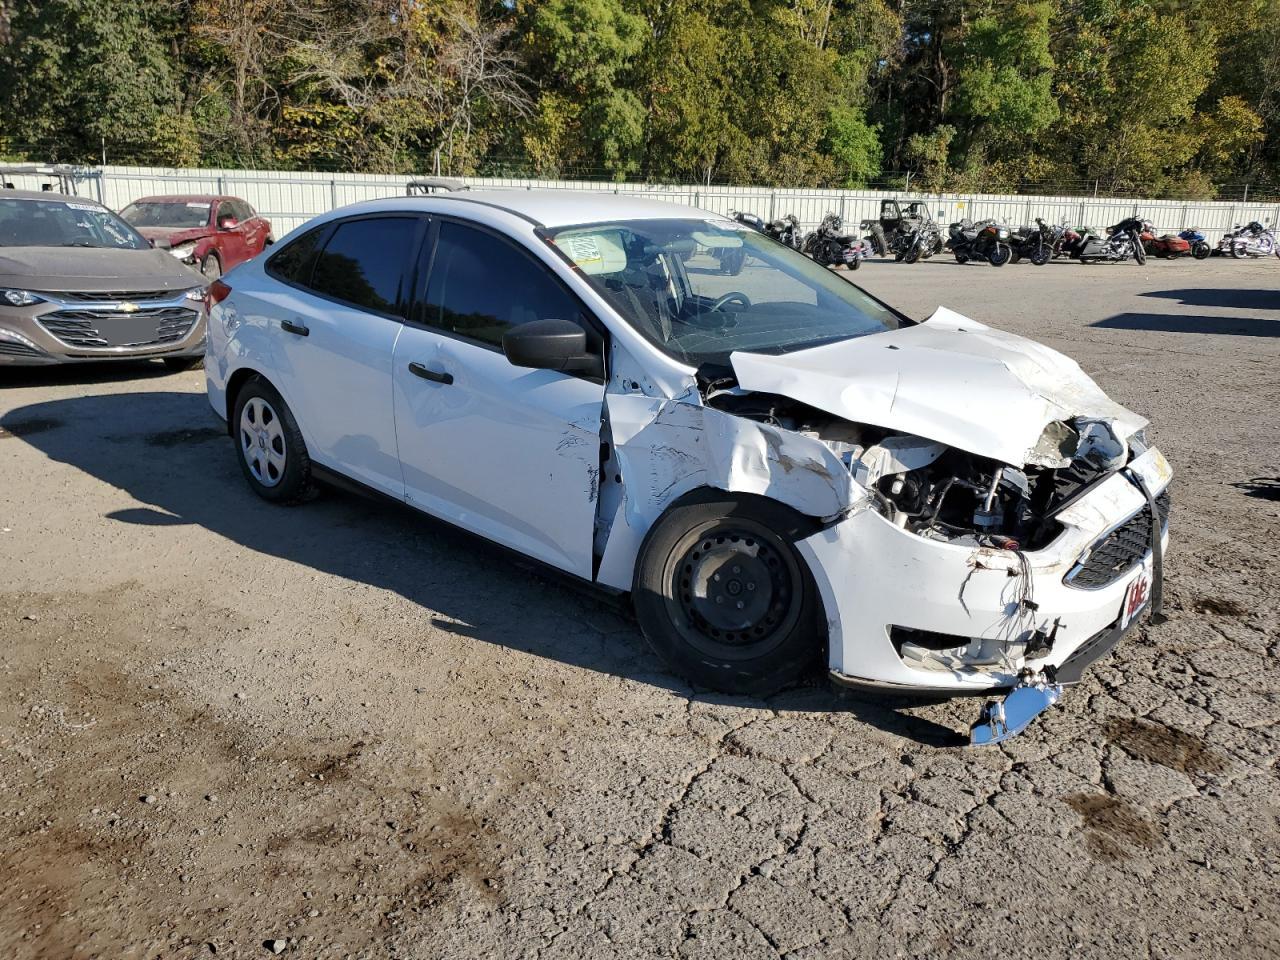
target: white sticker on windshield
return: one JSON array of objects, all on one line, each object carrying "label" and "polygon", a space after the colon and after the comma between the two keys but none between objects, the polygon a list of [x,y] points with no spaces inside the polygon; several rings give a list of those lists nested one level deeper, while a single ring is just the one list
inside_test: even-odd
[{"label": "white sticker on windshield", "polygon": [[564,242],[571,259],[581,266],[588,266],[600,263],[604,259],[596,237],[588,235],[567,236]]},{"label": "white sticker on windshield", "polygon": [[81,203],[69,202],[65,204],[69,209],[93,212],[99,212],[100,208],[95,205]]},{"label": "white sticker on windshield", "polygon": [[207,209],[208,204],[199,202],[188,202],[184,205],[188,208],[200,210]]}]

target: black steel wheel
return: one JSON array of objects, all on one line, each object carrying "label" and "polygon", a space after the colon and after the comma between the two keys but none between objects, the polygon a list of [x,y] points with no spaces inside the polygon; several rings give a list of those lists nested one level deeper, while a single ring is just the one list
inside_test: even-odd
[{"label": "black steel wheel", "polygon": [[825,646],[825,628],[812,576],[794,548],[794,540],[808,533],[812,524],[781,504],[758,497],[724,497],[675,506],[649,531],[637,564],[633,598],[640,626],[653,647],[674,669],[699,685],[737,694],[766,694],[787,685],[809,668]]}]

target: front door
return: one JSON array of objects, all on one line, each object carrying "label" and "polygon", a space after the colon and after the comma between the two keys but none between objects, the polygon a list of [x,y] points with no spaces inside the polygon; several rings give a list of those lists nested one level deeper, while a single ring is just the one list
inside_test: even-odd
[{"label": "front door", "polygon": [[604,384],[571,374],[512,366],[501,350],[501,334],[515,325],[538,319],[567,319],[583,324],[597,349],[603,348],[581,305],[544,265],[510,241],[477,226],[441,220],[435,242],[425,248],[421,272],[430,278],[397,342],[393,366],[395,421],[407,501],[452,523],[586,579],[593,575],[592,553],[600,461],[600,432]]}]

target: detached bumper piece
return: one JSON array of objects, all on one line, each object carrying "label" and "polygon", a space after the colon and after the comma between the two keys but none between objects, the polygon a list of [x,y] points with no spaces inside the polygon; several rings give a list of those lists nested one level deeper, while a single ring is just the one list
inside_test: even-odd
[{"label": "detached bumper piece", "polygon": [[970,746],[981,746],[999,744],[1019,734],[1038,716],[1059,701],[1063,694],[1063,685],[1049,680],[1045,673],[1024,670],[1018,683],[1004,699],[989,701],[970,731]]}]

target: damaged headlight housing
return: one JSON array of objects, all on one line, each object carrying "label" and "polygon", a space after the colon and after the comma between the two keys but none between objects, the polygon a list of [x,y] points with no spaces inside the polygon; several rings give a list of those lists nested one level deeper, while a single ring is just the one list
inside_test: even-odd
[{"label": "damaged headlight housing", "polygon": [[196,243],[192,241],[171,247],[168,252],[176,258],[185,262],[194,262],[194,255]]},{"label": "damaged headlight housing", "polygon": [[0,298],[7,304],[14,307],[24,307],[46,302],[45,298],[30,291],[18,289],[0,289]]}]

